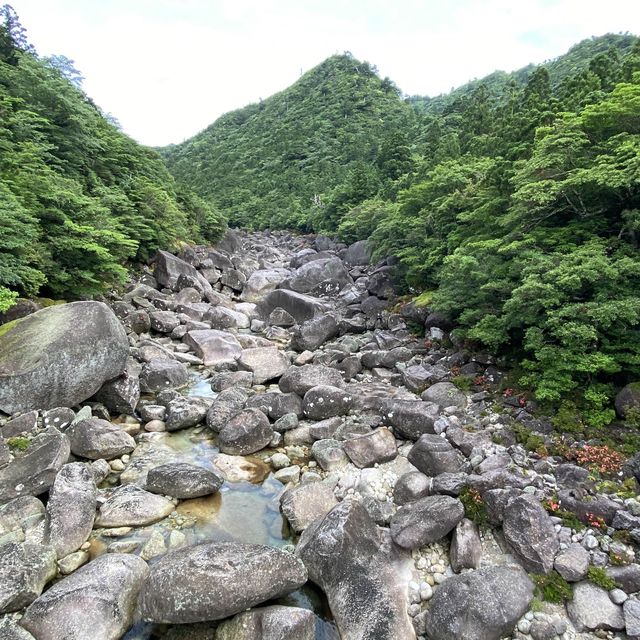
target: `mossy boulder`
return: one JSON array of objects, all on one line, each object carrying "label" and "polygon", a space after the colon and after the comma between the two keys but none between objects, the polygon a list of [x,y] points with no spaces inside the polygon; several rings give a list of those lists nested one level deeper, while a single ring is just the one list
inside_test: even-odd
[{"label": "mossy boulder", "polygon": [[102,302],[84,301],[48,307],[16,321],[0,336],[0,411],[10,414],[38,409],[48,409],[62,406],[71,407],[93,396],[105,382],[119,376],[125,368],[129,351],[126,332],[112,311]]}]

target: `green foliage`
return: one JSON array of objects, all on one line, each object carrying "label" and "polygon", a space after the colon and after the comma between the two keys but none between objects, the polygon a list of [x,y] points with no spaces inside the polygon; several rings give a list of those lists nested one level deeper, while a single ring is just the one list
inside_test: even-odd
[{"label": "green foliage", "polygon": [[617,583],[606,572],[603,568],[592,566],[588,568],[587,578],[594,584],[608,591],[609,591],[618,587]]},{"label": "green foliage", "polygon": [[451,382],[460,390],[464,392],[470,391],[472,386],[472,380],[468,377],[463,375],[459,375],[451,378]]},{"label": "green foliage", "polygon": [[0,313],[4,312],[11,308],[15,303],[18,297],[17,293],[3,287],[0,287]]},{"label": "green foliage", "polygon": [[135,259],[146,259],[160,247],[169,249],[182,241],[215,240],[224,230],[224,220],[220,213],[185,191],[178,194],[174,181],[156,152],[138,145],[112,125],[80,88],[81,78],[69,60],[61,55],[42,60],[27,43],[24,31],[12,9],[5,5],[0,12],[0,230],[0,306],[6,306],[18,293],[32,297],[42,290],[57,297],[90,297],[125,281],[127,261]]},{"label": "green foliage", "polygon": [[479,526],[485,525],[488,521],[488,516],[485,503],[481,495],[476,489],[469,487],[464,487],[460,493],[459,498],[463,505],[465,510],[465,516]]},{"label": "green foliage", "polygon": [[514,424],[512,428],[515,436],[518,443],[522,444],[525,449],[532,452],[535,452],[541,455],[547,455],[547,449],[546,451],[545,441],[543,437],[530,431],[522,425]]},{"label": "green foliage", "polygon": [[554,570],[547,574],[530,574],[531,579],[536,587],[536,595],[543,600],[551,603],[562,604],[573,599],[573,593],[570,584]]},{"label": "green foliage", "polygon": [[6,442],[10,449],[17,451],[23,451],[27,450],[31,443],[30,439],[23,437],[17,436],[9,438]]},{"label": "green foliage", "polygon": [[[388,80],[380,80],[374,67],[345,54],[333,56],[301,77],[293,86],[261,102],[227,114],[190,140],[161,150],[168,166],[177,178],[215,206],[229,212],[232,224],[264,228],[283,227],[334,231],[348,211],[379,193],[391,193],[393,182],[412,169],[413,161],[409,140],[413,137],[416,119],[413,110],[403,102],[396,87]],[[360,224],[342,229],[346,237],[362,237],[365,233]]]}]

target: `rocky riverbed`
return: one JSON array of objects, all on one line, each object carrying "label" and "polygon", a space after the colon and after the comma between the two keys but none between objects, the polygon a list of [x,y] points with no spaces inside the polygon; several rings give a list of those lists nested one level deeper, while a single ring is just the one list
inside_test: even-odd
[{"label": "rocky riverbed", "polygon": [[[372,264],[365,241],[346,247],[324,237],[298,237],[283,233],[228,233],[217,247],[185,247],[179,256],[164,252],[122,294],[103,301],[76,302],[39,310],[22,303],[18,319],[0,326],[0,634],[2,640],[99,640],[164,638],[168,640],[451,640],[640,638],[640,506],[634,474],[640,465],[631,459],[604,488],[576,459],[575,451],[592,451],[584,443],[565,440],[566,455],[549,455],[551,424],[535,416],[532,402],[499,389],[503,374],[489,355],[468,352],[447,334],[451,327],[435,313],[395,299],[392,258]],[[617,490],[626,477],[624,498]]]}]

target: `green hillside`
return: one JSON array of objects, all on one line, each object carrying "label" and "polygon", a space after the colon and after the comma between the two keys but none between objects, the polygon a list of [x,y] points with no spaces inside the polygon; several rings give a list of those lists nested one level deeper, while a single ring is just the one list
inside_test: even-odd
[{"label": "green hillside", "polygon": [[431,307],[449,317],[456,326],[456,334],[467,346],[488,349],[507,358],[520,371],[519,382],[576,429],[607,424],[614,416],[610,402],[617,386],[640,378],[640,70],[640,44],[637,37],[608,35],[584,41],[557,59],[510,74],[497,72],[438,99],[401,101],[392,83],[379,79],[370,67],[348,56],[332,57],[285,91],[261,103],[227,115],[193,139],[165,151],[170,168],[178,178],[229,213],[233,222],[250,226],[289,226],[334,233],[347,242],[369,237],[377,256],[393,254],[400,259],[399,282],[409,294],[430,290]]},{"label": "green hillside", "polygon": [[127,260],[148,258],[158,247],[168,248],[184,240],[195,240],[204,236],[215,238],[225,226],[222,216],[198,197],[177,186],[157,153],[134,142],[109,121],[80,88],[77,74],[70,61],[61,56],[48,59],[40,58],[26,40],[25,33],[12,9],[5,4],[0,14],[0,311],[18,294],[31,295],[39,293],[56,297],[75,297],[96,294],[125,280]]},{"label": "green hillside", "polygon": [[[233,223],[261,227],[271,226],[307,228],[315,213],[319,226],[327,212],[321,207],[338,184],[351,183],[354,190],[366,197],[377,192],[381,185],[375,167],[385,143],[398,137],[414,137],[416,118],[391,81],[381,80],[370,65],[347,54],[331,57],[304,75],[291,87],[261,102],[227,114],[190,140],[162,150],[171,172],[182,182],[226,212]],[[314,211],[313,202],[323,211]]]}]

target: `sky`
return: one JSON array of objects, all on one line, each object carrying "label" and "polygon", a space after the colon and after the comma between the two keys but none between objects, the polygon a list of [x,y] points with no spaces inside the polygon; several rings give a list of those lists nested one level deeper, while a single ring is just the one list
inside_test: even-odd
[{"label": "sky", "polygon": [[82,87],[103,110],[116,118],[125,132],[143,144],[158,146],[181,142],[209,125],[222,114],[283,90],[307,71],[331,55],[346,51],[377,66],[381,75],[390,77],[406,95],[437,95],[474,78],[480,78],[497,69],[508,71],[559,56],[581,39],[610,32],[640,33],[640,0],[20,0],[9,0],[27,31],[28,38],[41,56],[56,54],[70,57],[85,79]]}]

